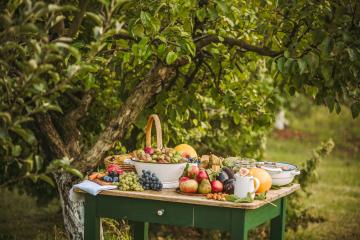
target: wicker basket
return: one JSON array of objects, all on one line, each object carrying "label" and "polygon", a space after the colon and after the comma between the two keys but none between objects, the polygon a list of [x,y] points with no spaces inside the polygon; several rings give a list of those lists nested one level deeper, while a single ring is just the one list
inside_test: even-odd
[{"label": "wicker basket", "polygon": [[[156,175],[163,184],[163,188],[177,188],[179,185],[178,179],[181,177],[186,166],[186,162],[172,163],[151,162],[143,161],[137,161],[133,161],[136,170],[138,175],[140,176],[143,170],[152,172],[156,174]],[[151,131],[153,123],[155,123],[156,137],[156,147],[159,149],[163,149],[161,124],[159,117],[155,114],[149,115],[148,121],[146,127],[146,147],[151,147]],[[135,158],[136,158],[136,153],[133,153]]]},{"label": "wicker basket", "polygon": [[134,166],[131,164],[124,163],[125,160],[131,158],[131,155],[127,154],[123,154],[121,155],[117,155],[109,156],[104,159],[104,164],[106,168],[111,164],[115,164],[121,167],[124,171],[128,172],[132,171],[134,172],[136,171]]}]

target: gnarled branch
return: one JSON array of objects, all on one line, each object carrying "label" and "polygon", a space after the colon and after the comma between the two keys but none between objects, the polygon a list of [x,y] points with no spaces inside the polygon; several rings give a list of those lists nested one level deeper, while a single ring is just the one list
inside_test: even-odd
[{"label": "gnarled branch", "polygon": [[51,116],[47,113],[42,113],[35,115],[36,125],[36,126],[40,132],[46,139],[47,144],[54,155],[54,157],[59,158],[66,157],[64,156],[70,157],[69,152],[68,152],[62,139],[54,125],[52,121]]},{"label": "gnarled branch", "polygon": [[80,133],[77,127],[77,125],[78,121],[84,117],[88,110],[90,104],[93,98],[92,93],[92,91],[89,91],[84,94],[78,106],[67,114],[66,115],[65,117],[63,127],[64,125],[64,135],[66,143],[66,147],[71,156],[76,157],[80,156],[80,152],[79,139]]},{"label": "gnarled branch", "polygon": [[243,40],[226,37],[221,41],[219,37],[215,35],[209,35],[202,37],[196,42],[196,46],[198,50],[212,43],[219,43],[221,42],[226,45],[231,46],[237,46],[248,51],[253,52],[254,52],[260,55],[265,56],[275,57],[283,53],[283,51],[275,51],[267,48],[257,47],[259,46],[254,46],[248,43]]},{"label": "gnarled branch", "polygon": [[89,1],[90,0],[80,0],[79,2],[79,6],[80,10],[75,17],[66,35],[66,36],[70,37],[74,37],[79,29],[80,26],[84,17]]},{"label": "gnarled branch", "polygon": [[83,160],[75,163],[78,168],[83,171],[93,168],[98,165],[99,161],[103,159],[107,151],[111,149],[113,142],[122,137],[129,126],[133,123],[149,101],[159,90],[162,84],[170,80],[175,73],[175,67],[164,65],[161,63],[156,63],[150,71],[134,90],[121,107],[117,116],[113,119],[111,121],[107,128],[102,132],[97,141],[89,151],[83,155]]}]

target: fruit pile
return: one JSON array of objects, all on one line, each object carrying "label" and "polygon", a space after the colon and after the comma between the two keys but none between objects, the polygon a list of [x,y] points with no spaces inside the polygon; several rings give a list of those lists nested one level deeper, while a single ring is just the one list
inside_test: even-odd
[{"label": "fruit pile", "polygon": [[142,170],[142,175],[139,180],[140,183],[145,190],[153,190],[158,191],[162,190],[163,185],[158,178],[155,173],[152,173],[149,171]]},{"label": "fruit pile", "polygon": [[92,173],[89,177],[90,180],[98,180],[103,181],[108,183],[112,183],[114,184],[119,182],[120,177],[124,172],[118,165],[114,164],[111,164],[107,167],[106,172],[96,172]]},{"label": "fruit pile", "polygon": [[137,150],[132,153],[134,159],[137,160],[144,162],[163,163],[177,163],[184,162],[185,160],[181,155],[181,153],[172,148],[154,149],[150,147],[146,147],[143,149]]},{"label": "fruit pile", "polygon": [[139,178],[135,172],[126,172],[122,174],[118,185],[119,189],[123,191],[142,191],[144,190],[142,186],[139,181]]},{"label": "fruit pile", "polygon": [[208,174],[205,169],[200,169],[198,166],[192,165],[187,168],[186,168],[184,172],[183,177],[180,178],[179,183],[180,191],[186,193],[192,193],[207,194],[212,192],[214,193],[218,193],[223,191],[223,185],[220,181],[216,180],[214,180],[210,181]]}]

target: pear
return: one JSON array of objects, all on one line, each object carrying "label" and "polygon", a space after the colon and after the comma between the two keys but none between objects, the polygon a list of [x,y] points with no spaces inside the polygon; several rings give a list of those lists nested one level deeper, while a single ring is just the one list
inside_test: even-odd
[{"label": "pear", "polygon": [[198,188],[198,192],[201,194],[206,194],[211,193],[212,189],[210,182],[208,179],[203,179],[200,184]]}]

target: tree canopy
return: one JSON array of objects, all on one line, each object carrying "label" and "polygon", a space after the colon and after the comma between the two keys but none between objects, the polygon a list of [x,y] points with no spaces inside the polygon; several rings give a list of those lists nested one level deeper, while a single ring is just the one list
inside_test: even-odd
[{"label": "tree canopy", "polygon": [[[40,122],[50,122],[52,126],[49,145],[58,157],[80,155],[80,145],[86,148],[95,143],[97,136],[103,131],[103,141],[107,138],[114,140],[124,134],[123,130],[111,131],[123,116],[125,104],[133,113],[136,125],[142,128],[146,114],[154,111],[167,116],[166,129],[169,133],[166,140],[173,141],[207,138],[210,119],[214,124],[229,125],[224,119],[232,120],[233,126],[222,126],[218,129],[237,128],[247,136],[256,129],[267,128],[272,120],[272,113],[279,104],[279,92],[293,94],[297,92],[305,94],[339,112],[341,103],[349,105],[355,118],[359,112],[359,14],[357,1],[186,1],[92,1],[82,0],[77,3],[64,1],[53,4],[36,1],[10,1],[2,3],[1,28],[0,36],[1,40],[1,129],[2,153],[14,157],[35,157],[33,149],[23,154],[23,144],[36,145],[34,119]],[[95,144],[87,153],[94,163],[97,154],[103,154],[110,148]],[[143,94],[142,84],[152,95],[142,101],[135,94]],[[217,132],[216,127],[209,133],[213,137],[219,137],[227,131]],[[82,131],[82,137],[79,141],[79,133],[77,127]],[[105,127],[112,116],[112,125]]]}]

